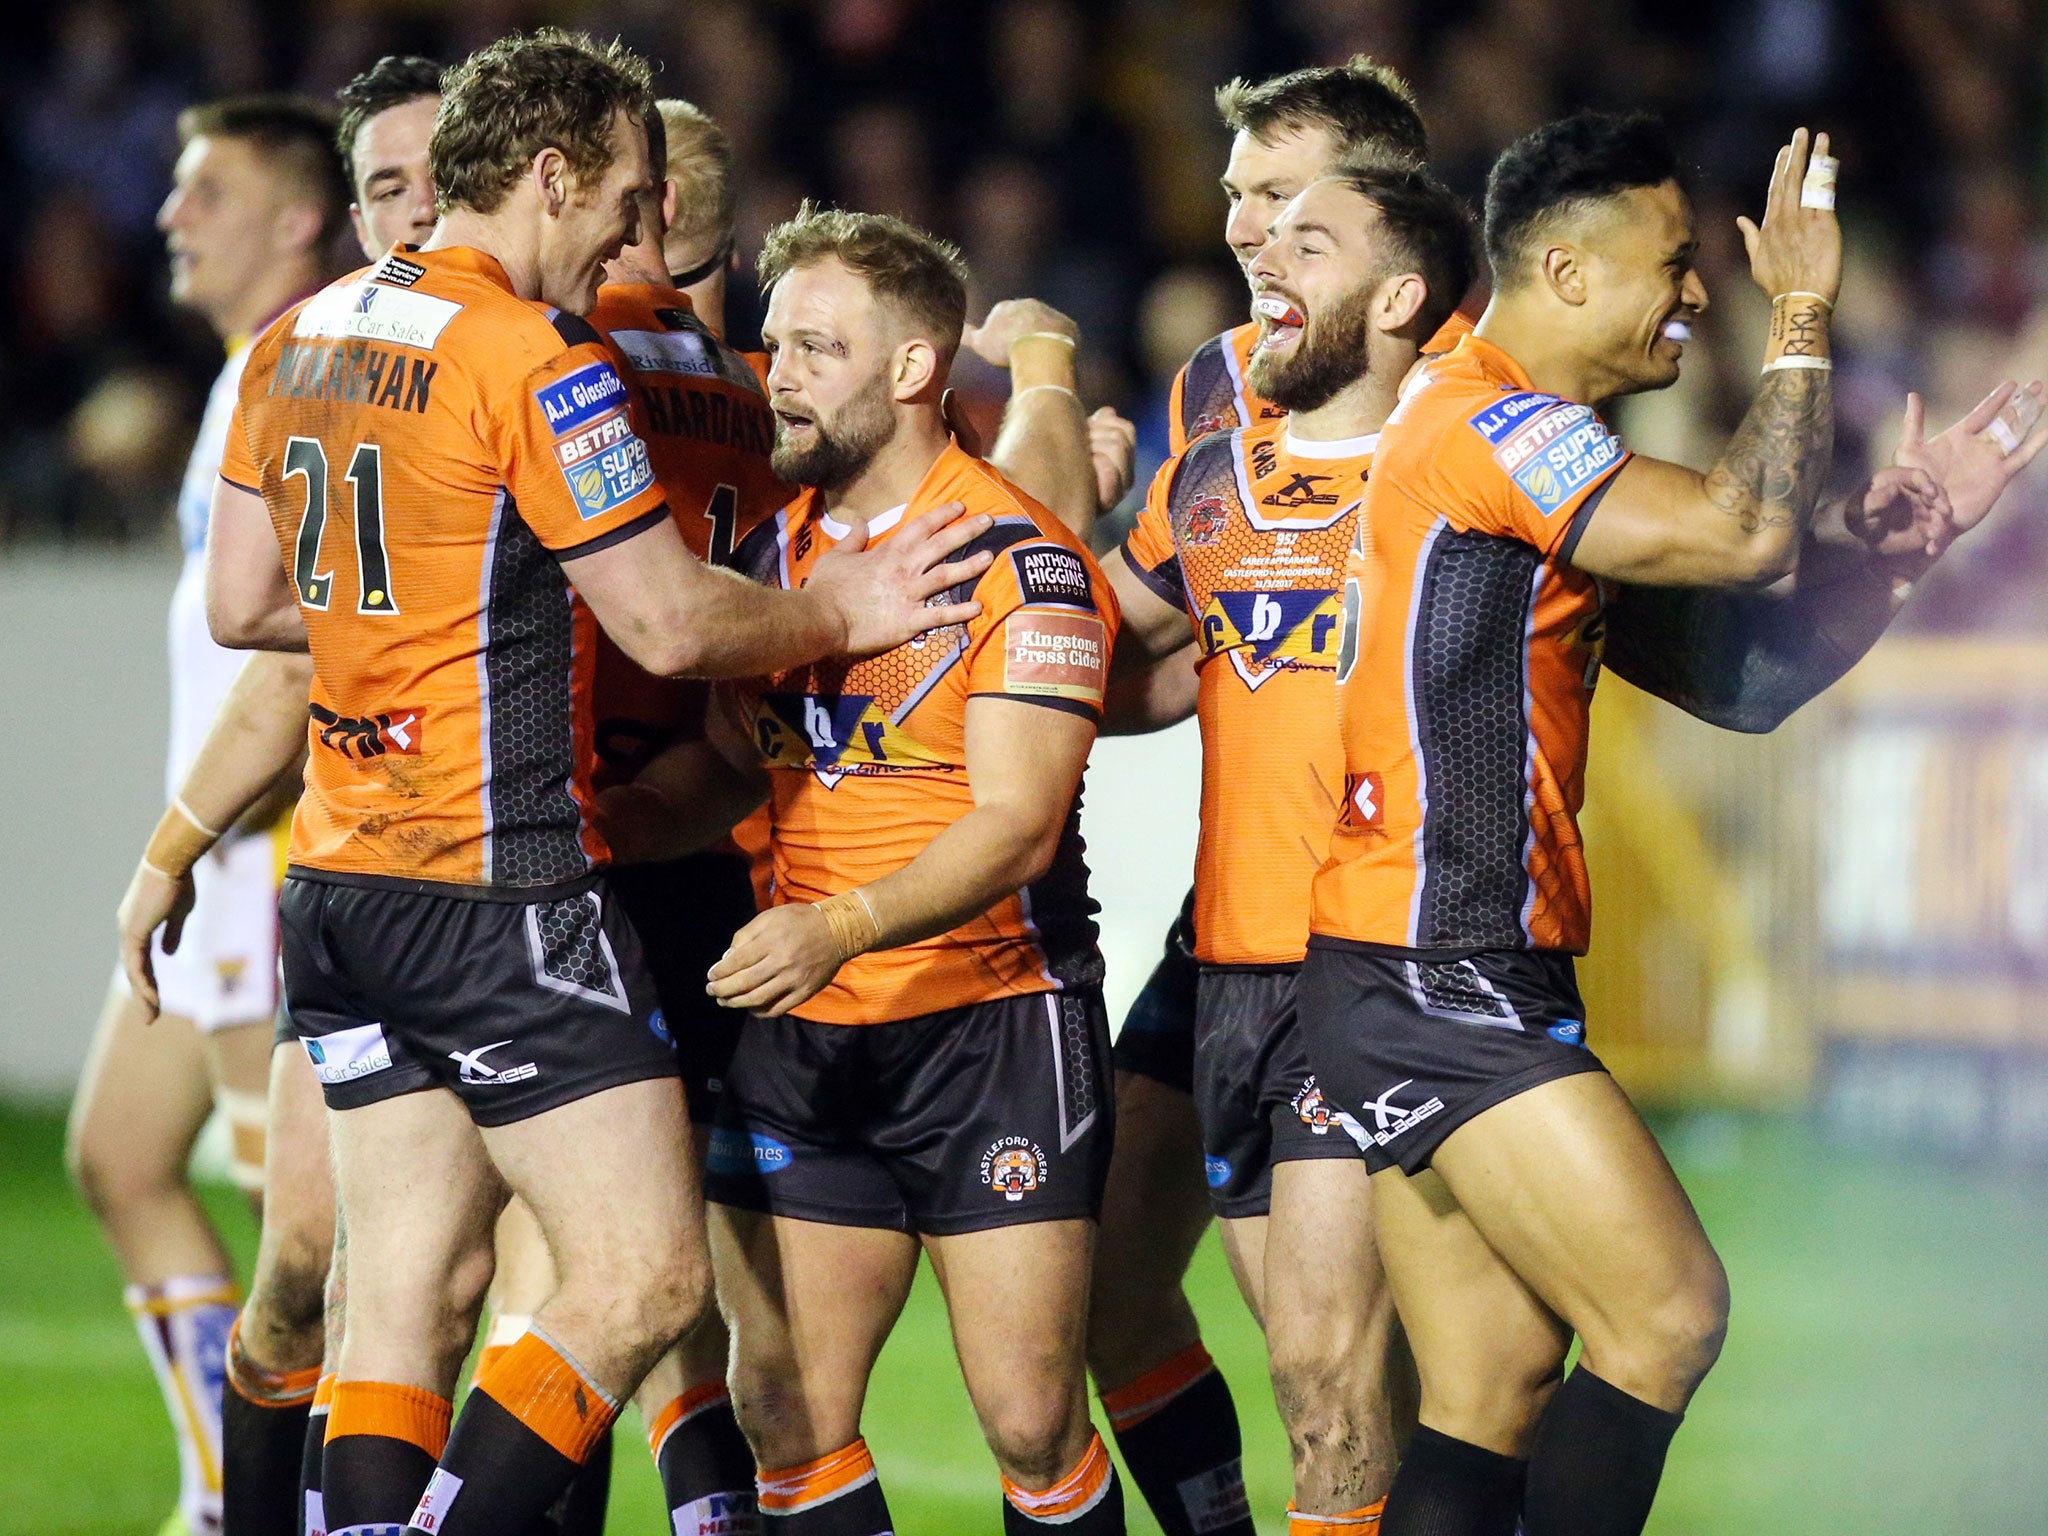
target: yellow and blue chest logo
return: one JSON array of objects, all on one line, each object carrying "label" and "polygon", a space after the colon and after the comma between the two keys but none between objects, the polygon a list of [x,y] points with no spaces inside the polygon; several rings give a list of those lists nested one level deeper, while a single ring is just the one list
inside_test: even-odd
[{"label": "yellow and blue chest logo", "polygon": [[953,765],[897,726],[872,696],[853,694],[824,695],[771,692],[760,695],[754,713],[755,746],[770,768],[809,770],[830,790],[848,774],[874,774]]},{"label": "yellow and blue chest logo", "polygon": [[1338,591],[1304,589],[1272,591],[1220,591],[1211,594],[1201,615],[1201,640],[1206,656],[1226,655],[1248,688],[1255,690],[1277,673],[1290,670],[1334,671],[1340,637],[1341,604]]}]

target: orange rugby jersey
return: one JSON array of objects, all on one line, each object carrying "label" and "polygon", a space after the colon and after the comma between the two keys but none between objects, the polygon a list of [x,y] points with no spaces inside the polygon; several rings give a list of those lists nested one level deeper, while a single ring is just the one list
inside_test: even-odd
[{"label": "orange rugby jersey", "polygon": [[[870,540],[950,500],[997,519],[994,527],[954,558],[989,548],[996,562],[969,590],[984,611],[969,624],[938,629],[878,657],[852,663],[836,659],[730,687],[727,699],[770,770],[774,901],[811,902],[863,885],[903,867],[974,804],[966,767],[965,728],[968,699],[995,694],[1099,718],[1118,611],[1104,579],[1083,545],[1051,513],[955,443],[938,458],[903,511],[870,524]],[[1077,795],[1052,866],[1044,877],[947,934],[858,957],[844,965],[826,988],[793,1012],[829,1024],[876,1024],[981,1002],[1099,983],[1103,973],[1079,831]],[[819,493],[809,489],[742,545],[739,568],[770,586],[800,587],[817,560],[848,529],[825,513]]]},{"label": "orange rugby jersey", "polygon": [[638,534],[668,515],[645,448],[629,421],[627,389],[593,328],[516,298],[499,263],[475,249],[400,250],[288,311],[253,346],[221,475],[263,495],[308,629],[314,665],[307,788],[294,821],[290,860],[296,874],[342,881],[430,883],[478,895],[530,900],[576,886],[609,855],[590,823],[590,685],[596,626],[558,562]]},{"label": "orange rugby jersey", "polygon": [[[695,314],[686,294],[666,286],[615,284],[603,286],[589,322],[603,334],[628,388],[655,476],[687,545],[700,560],[729,565],[740,541],[795,494],[768,467],[774,424],[761,383],[743,357],[719,341]],[[669,743],[700,730],[707,689],[701,681],[655,677],[638,667],[600,630],[593,687],[598,788],[632,779]]]},{"label": "orange rugby jersey", "polygon": [[1189,613],[1198,642],[1198,710],[1203,748],[1202,811],[1196,866],[1196,958],[1215,965],[1295,964],[1304,957],[1309,927],[1309,887],[1325,857],[1342,794],[1343,753],[1336,722],[1333,683],[1339,651],[1343,572],[1377,437],[1318,443],[1295,440],[1283,420],[1205,435],[1160,471],[1124,551],[1133,572],[1162,598]]},{"label": "orange rugby jersey", "polygon": [[1589,937],[1590,899],[1576,819],[1582,800],[1588,710],[1600,660],[1601,584],[1568,564],[1578,533],[1630,454],[1589,407],[1535,391],[1513,358],[1475,335],[1416,373],[1382,433],[1345,594],[1346,635],[1338,673],[1338,710],[1345,751],[1345,797],[1327,861],[1314,879],[1312,929],[1318,935],[1413,949],[1543,948],[1582,953]]},{"label": "orange rugby jersey", "polygon": [[[1252,321],[1208,340],[1191,355],[1170,386],[1168,426],[1171,451],[1176,455],[1207,433],[1238,427],[1252,427],[1282,419],[1286,412],[1255,394],[1245,374],[1260,334],[1260,325]],[[1455,311],[1424,348],[1424,356],[1449,352],[1473,328],[1473,321]]]}]

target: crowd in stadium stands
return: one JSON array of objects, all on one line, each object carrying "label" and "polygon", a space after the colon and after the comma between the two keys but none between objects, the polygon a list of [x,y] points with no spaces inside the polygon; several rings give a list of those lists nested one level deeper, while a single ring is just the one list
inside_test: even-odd
[{"label": "crowd in stadium stands", "polygon": [[[180,106],[231,90],[296,89],[322,96],[383,52],[412,50],[451,60],[509,27],[555,20],[622,35],[667,67],[657,87],[706,107],[732,135],[741,168],[740,262],[804,194],[907,216],[960,242],[986,302],[1030,292],[1080,320],[1090,403],[1112,402],[1141,423],[1140,481],[1163,454],[1166,383],[1195,344],[1230,323],[1243,295],[1218,241],[1222,141],[1210,95],[1216,83],[1369,52],[1417,82],[1439,172],[1471,196],[1496,150],[1537,123],[1583,105],[1648,107],[1677,126],[1697,167],[1708,286],[1718,303],[1680,388],[1629,407],[1631,441],[1674,458],[1725,433],[1741,413],[1764,307],[1743,274],[1733,215],[1756,197],[1753,168],[1803,112],[1836,135],[1851,245],[1840,338],[1838,470],[1853,479],[1893,431],[1907,386],[1922,388],[1937,422],[1966,409],[1991,373],[2048,374],[2048,253],[2043,250],[2043,6],[2029,0],[1453,0],[596,0],[592,3],[218,0],[62,0],[17,23],[0,69],[1,181],[14,214],[0,256],[14,301],[0,319],[0,542],[161,538],[204,384],[216,366],[210,340],[169,306],[154,212],[167,184]],[[1907,624],[2030,628],[2048,622],[2048,492],[2038,515],[2007,517],[1928,582]]]}]

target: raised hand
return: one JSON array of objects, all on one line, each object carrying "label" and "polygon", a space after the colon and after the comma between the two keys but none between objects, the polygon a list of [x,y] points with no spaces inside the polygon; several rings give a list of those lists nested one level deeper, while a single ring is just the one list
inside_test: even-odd
[{"label": "raised hand", "polygon": [[886,652],[929,630],[969,621],[982,611],[972,599],[945,604],[932,601],[950,588],[971,583],[989,568],[994,556],[985,550],[958,561],[948,559],[994,525],[988,515],[962,516],[963,503],[953,501],[904,524],[891,539],[872,549],[866,547],[866,524],[856,518],[848,535],[818,560],[805,587],[833,601],[845,624],[842,654],[858,657]]},{"label": "raised hand", "polygon": [[1950,500],[1939,480],[1922,467],[1894,466],[1877,471],[1861,498],[1843,509],[1846,529],[1879,557],[1938,556],[1956,536]]},{"label": "raised hand", "polygon": [[2014,381],[2005,381],[1966,415],[1930,441],[1924,434],[1924,403],[1918,393],[1909,393],[1901,438],[1893,464],[1923,470],[1942,486],[1952,510],[1952,535],[1968,531],[1982,521],[2007,486],[2048,444],[2048,411],[2044,411],[2030,433],[2009,454],[1986,430],[2020,393],[2039,403],[2048,402],[2048,387],[2035,380],[2022,390]]},{"label": "raised hand", "polygon": [[1115,507],[1129,491],[1134,480],[1136,445],[1136,426],[1106,405],[1092,413],[1087,422],[1090,454],[1099,504],[1103,511]]},{"label": "raised hand", "polygon": [[1005,299],[994,305],[981,325],[965,327],[961,344],[984,361],[996,367],[1009,368],[1011,347],[1019,340],[1030,335],[1063,336],[1069,343],[1078,339],[1078,326],[1073,320],[1051,306],[1032,298]]},{"label": "raised hand", "polygon": [[1756,283],[1772,300],[1793,292],[1815,295],[1831,307],[1840,287],[1842,239],[1838,219],[1834,210],[1803,207],[1800,195],[1811,153],[1826,155],[1830,137],[1822,132],[1810,145],[1807,130],[1801,127],[1778,153],[1769,187],[1762,225],[1741,216],[1737,219]]}]

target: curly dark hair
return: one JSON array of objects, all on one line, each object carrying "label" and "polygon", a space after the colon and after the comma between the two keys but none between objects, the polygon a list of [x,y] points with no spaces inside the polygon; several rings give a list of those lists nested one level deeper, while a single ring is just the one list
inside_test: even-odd
[{"label": "curly dark hair", "polygon": [[428,155],[441,213],[457,207],[485,214],[495,211],[535,157],[547,147],[560,150],[578,181],[595,180],[611,165],[613,115],[623,109],[635,123],[644,124],[655,105],[648,63],[617,40],[601,45],[585,33],[546,28],[497,40],[446,72]]}]

